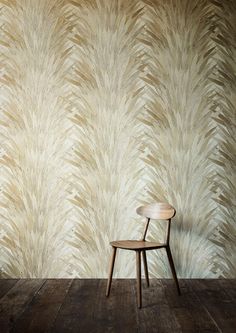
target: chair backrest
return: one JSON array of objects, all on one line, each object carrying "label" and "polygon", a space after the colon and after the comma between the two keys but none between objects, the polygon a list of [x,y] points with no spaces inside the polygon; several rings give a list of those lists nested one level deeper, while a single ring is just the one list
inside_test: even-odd
[{"label": "chair backrest", "polygon": [[172,218],[175,214],[176,211],[175,210],[169,203],[157,202],[155,203],[154,203],[143,206],[138,207],[136,211],[137,213],[138,214],[147,218],[150,219],[158,220],[159,219],[164,220],[168,220]]},{"label": "chair backrest", "polygon": [[138,214],[147,218],[147,221],[142,240],[145,241],[146,236],[150,220],[150,219],[157,220],[168,220],[168,225],[166,238],[166,242],[167,246],[169,244],[170,234],[170,227],[171,219],[175,214],[176,212],[174,208],[169,204],[167,203],[157,202],[147,205],[138,207],[136,211],[137,213]]}]

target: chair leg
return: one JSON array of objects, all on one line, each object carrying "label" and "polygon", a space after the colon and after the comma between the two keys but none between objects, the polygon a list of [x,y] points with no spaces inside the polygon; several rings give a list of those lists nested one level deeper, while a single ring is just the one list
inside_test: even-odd
[{"label": "chair leg", "polygon": [[146,250],[142,251],[143,256],[143,260],[144,268],[145,275],[147,286],[148,288],[149,286],[149,280],[148,267],[147,262],[146,251],[144,251]]},{"label": "chair leg", "polygon": [[137,279],[137,300],[138,308],[141,308],[142,306],[142,301],[141,284],[141,251],[136,250],[136,263]]},{"label": "chair leg", "polygon": [[167,246],[166,249],[167,254],[168,258],[172,273],[173,277],[174,278],[177,289],[179,295],[181,294],[179,285],[176,272],[172,256],[171,251],[169,246]]},{"label": "chair leg", "polygon": [[116,255],[117,248],[115,247],[113,247],[113,251],[111,259],[110,268],[108,282],[107,281],[106,296],[108,297],[110,293],[110,291],[112,279],[113,272],[114,266]]}]

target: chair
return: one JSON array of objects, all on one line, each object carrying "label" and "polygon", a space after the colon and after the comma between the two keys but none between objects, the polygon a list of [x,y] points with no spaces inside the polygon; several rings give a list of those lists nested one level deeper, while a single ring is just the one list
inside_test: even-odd
[{"label": "chair", "polygon": [[[170,235],[171,219],[175,214],[175,210],[170,204],[166,203],[155,203],[137,208],[136,212],[140,215],[146,217],[147,220],[142,240],[120,240],[109,242],[113,250],[110,267],[108,282],[107,281],[106,296],[108,297],[110,293],[113,272],[117,249],[132,250],[136,252],[136,260],[137,282],[137,302],[138,308],[142,308],[141,281],[141,252],[143,259],[144,269],[147,286],[149,287],[149,280],[147,260],[146,251],[159,249],[161,248],[165,248],[169,262],[173,277],[175,281],[178,293],[180,296],[180,290],[176,273],[174,265],[169,244]],[[168,220],[166,240],[164,243],[150,242],[145,240],[149,224],[151,219],[156,220]]]}]

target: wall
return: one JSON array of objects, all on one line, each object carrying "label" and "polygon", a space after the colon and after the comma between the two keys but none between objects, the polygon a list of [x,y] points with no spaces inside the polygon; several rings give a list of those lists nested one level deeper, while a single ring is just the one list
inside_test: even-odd
[{"label": "wall", "polygon": [[[155,0],[79,0],[3,0],[1,4],[1,42],[0,177],[0,257],[1,277],[106,277],[110,252],[109,240],[139,237],[144,226],[134,210],[142,203],[165,199],[178,210],[172,227],[171,244],[174,259],[179,277],[236,277],[236,229],[235,225],[236,147],[235,143],[236,103],[236,2],[232,0]],[[135,255],[124,251],[118,257],[115,274],[120,277],[135,276]],[[157,277],[171,276],[165,256],[161,251],[148,256],[151,275]],[[164,235],[163,225],[153,223],[148,238],[159,239]]]}]

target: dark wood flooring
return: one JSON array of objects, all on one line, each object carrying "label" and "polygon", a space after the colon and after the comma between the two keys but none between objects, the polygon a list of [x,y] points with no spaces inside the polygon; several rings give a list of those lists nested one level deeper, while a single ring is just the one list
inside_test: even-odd
[{"label": "dark wood flooring", "polygon": [[143,280],[143,309],[138,309],[136,305],[136,287],[135,280],[118,279],[113,281],[110,298],[105,297],[106,280],[92,279],[76,279],[72,280],[64,279],[51,279],[45,280],[39,279],[7,280],[1,279],[0,284],[0,333],[11,332],[26,333],[51,332],[102,333],[107,332],[128,333],[133,332],[159,333],[166,332],[175,333],[184,332],[189,333],[193,332],[210,333],[216,332],[229,333],[236,333],[236,280],[180,280],[182,295],[178,296],[173,281],[168,279],[162,280],[152,279],[150,287],[146,287]]}]

